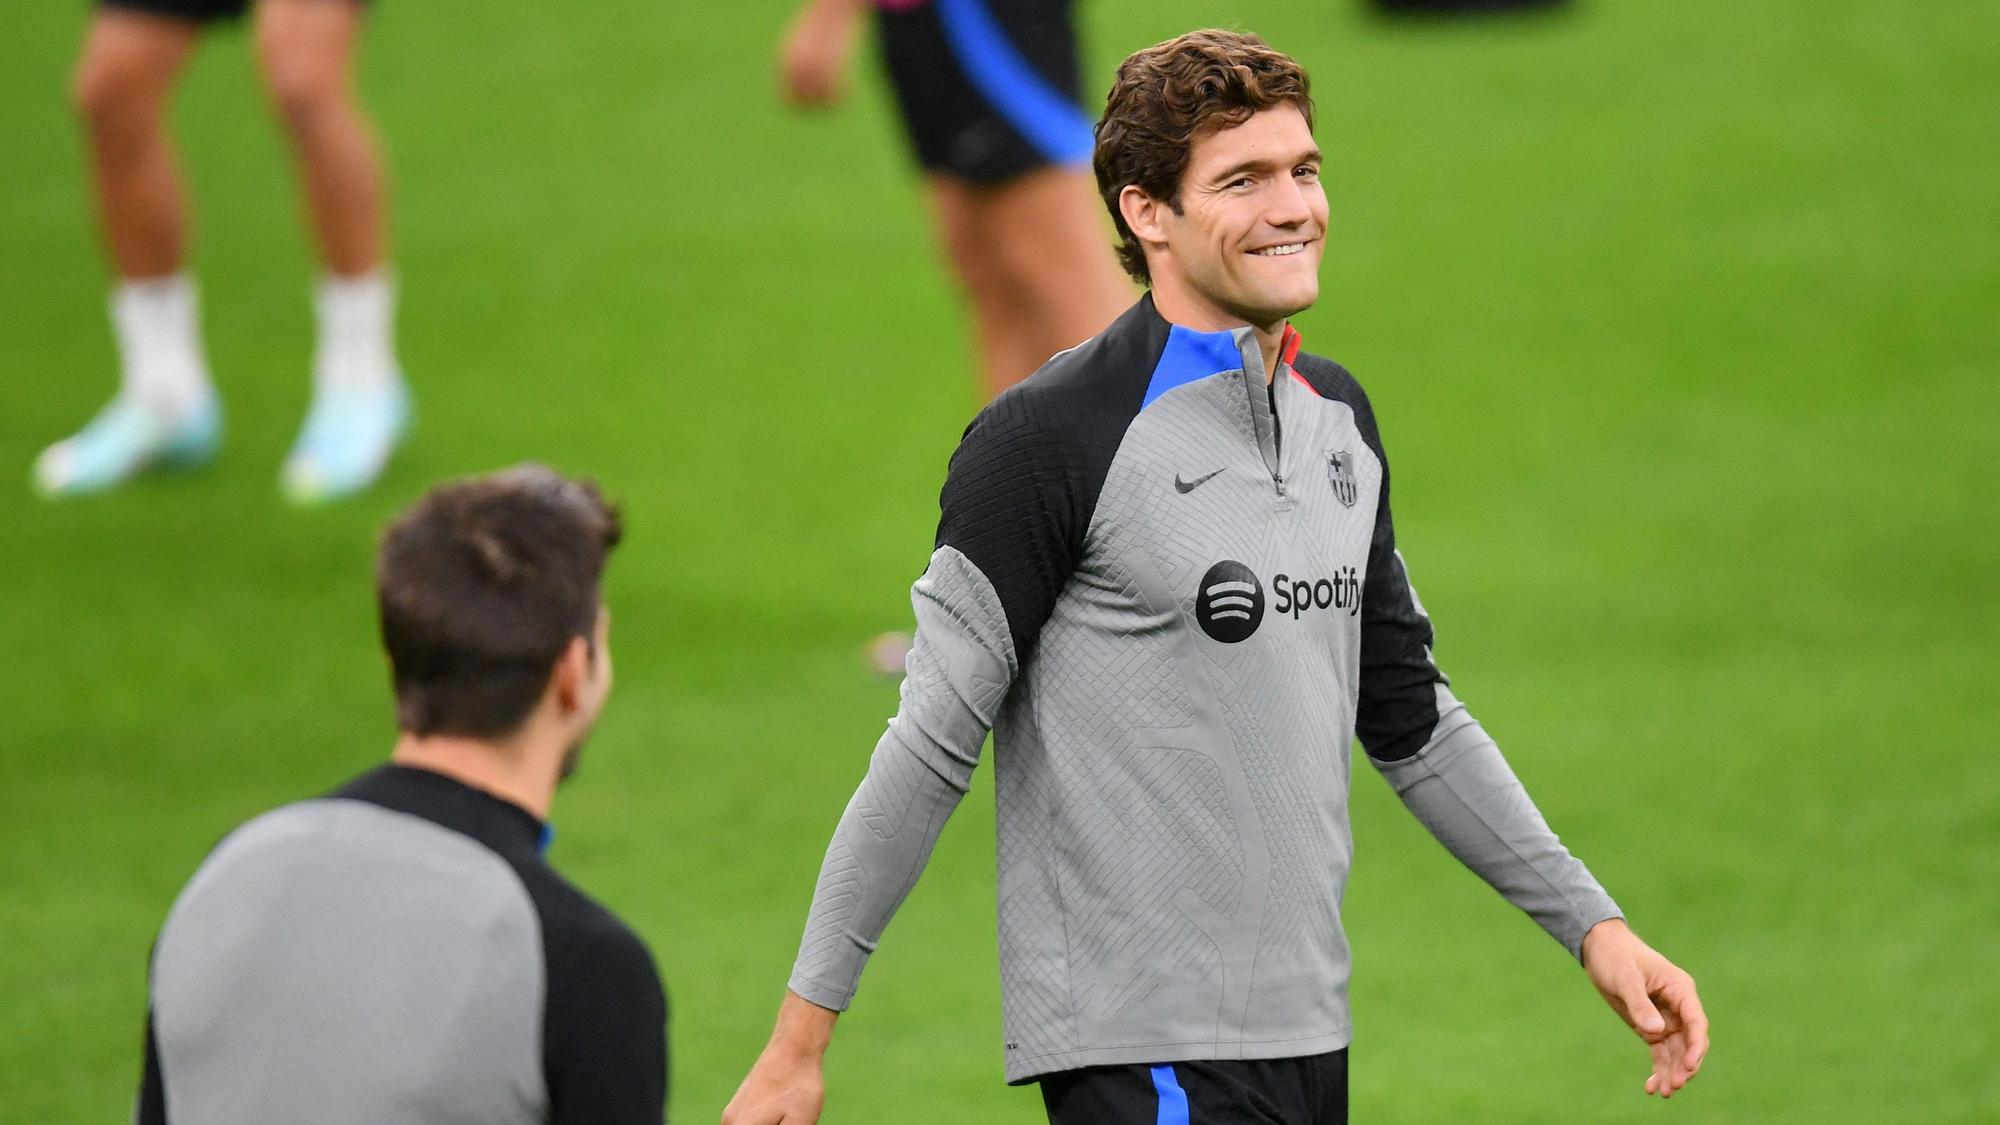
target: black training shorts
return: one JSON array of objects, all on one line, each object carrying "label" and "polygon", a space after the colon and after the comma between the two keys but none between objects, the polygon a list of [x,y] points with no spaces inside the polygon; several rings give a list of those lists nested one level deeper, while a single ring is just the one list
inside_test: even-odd
[{"label": "black training shorts", "polygon": [[1347,1049],[1312,1056],[1263,1060],[1187,1061],[1155,1066],[1131,1065],[1083,1068],[1044,1076],[1039,1081],[1051,1125],[1337,1125],[1346,1125],[1348,1108]]},{"label": "black training shorts", "polygon": [[[249,10],[254,0],[100,0],[100,6],[141,12],[199,23],[206,23],[214,20],[240,18]],[[359,4],[364,0],[348,0]]]},{"label": "black training shorts", "polygon": [[997,184],[1044,166],[1087,163],[1093,143],[1092,120],[1079,106],[1080,70],[1069,0],[877,0],[883,53],[900,111],[922,167],[979,184]]}]

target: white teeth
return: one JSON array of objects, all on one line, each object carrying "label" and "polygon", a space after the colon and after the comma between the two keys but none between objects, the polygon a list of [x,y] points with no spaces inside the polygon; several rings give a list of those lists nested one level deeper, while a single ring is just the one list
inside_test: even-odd
[{"label": "white teeth", "polygon": [[1264,248],[1250,252],[1260,256],[1283,256],[1297,253],[1303,250],[1304,243],[1296,243]]}]

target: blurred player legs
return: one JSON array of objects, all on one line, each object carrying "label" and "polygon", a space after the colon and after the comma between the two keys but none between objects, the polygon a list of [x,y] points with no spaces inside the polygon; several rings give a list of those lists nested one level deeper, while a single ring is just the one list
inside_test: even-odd
[{"label": "blurred player legs", "polygon": [[[98,211],[118,280],[111,301],[121,365],[120,392],[86,429],[45,451],[36,466],[37,485],[49,496],[108,488],[155,464],[199,464],[212,458],[220,441],[220,414],[201,343],[196,289],[187,267],[188,213],[164,116],[173,86],[206,21],[243,13],[243,0],[126,0],[97,9],[78,64],[75,95],[88,137]],[[312,409],[284,469],[287,494],[302,502],[330,499],[363,488],[378,474],[407,420],[407,396],[392,348],[393,289],[386,265],[384,176],[371,129],[355,97],[351,75],[363,10],[354,0],[261,0],[253,14],[257,58],[271,102],[295,153],[308,219],[326,272],[316,293],[318,328]]]},{"label": "blurred player legs", "polygon": [[[883,54],[909,139],[925,174],[937,237],[971,308],[985,394],[990,398],[1025,377],[1053,354],[1098,333],[1129,305],[1133,292],[1116,265],[1087,165],[1091,142],[1089,120],[1077,106],[1080,82],[1068,0],[883,0],[877,11]],[[778,60],[785,94],[802,107],[828,107],[838,102],[867,0],[807,0],[792,23]]]},{"label": "blurred player legs", "polygon": [[[1043,167],[996,187],[982,187],[943,173],[929,178],[929,194],[939,238],[973,309],[974,331],[988,397],[994,397],[1060,351],[1096,334],[1105,323],[1103,302],[1128,296],[1126,284],[1110,256],[1092,249],[1102,245],[1101,223],[1091,173],[1070,167]],[[902,677],[913,638],[907,631],[892,631],[874,637],[864,652],[868,665],[880,675]],[[1099,294],[1097,299],[1075,300],[1064,295]]]},{"label": "blurred player legs", "polygon": [[973,311],[974,334],[989,399],[1034,371],[1051,356],[1101,331],[1131,294],[1108,251],[1091,174],[1082,168],[1047,166],[994,186],[979,185],[944,173],[929,177],[929,195],[939,239]]},{"label": "blurred player legs", "polygon": [[[984,394],[990,399],[1031,374],[1051,356],[1099,333],[1129,306],[1133,291],[1113,257],[1088,162],[1092,143],[1090,119],[1078,107],[1081,83],[1070,0],[880,0],[876,6],[882,53],[909,140],[926,175],[928,199],[938,240],[970,307]],[[802,107],[828,107],[839,101],[866,0],[807,0],[795,16],[779,54],[780,79],[786,96]],[[864,650],[865,661],[881,675],[901,676],[911,642],[908,632],[879,634]]]}]

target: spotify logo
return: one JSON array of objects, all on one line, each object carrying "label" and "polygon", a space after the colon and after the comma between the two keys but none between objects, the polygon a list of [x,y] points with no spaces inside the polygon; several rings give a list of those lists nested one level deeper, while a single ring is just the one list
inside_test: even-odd
[{"label": "spotify logo", "polygon": [[1210,638],[1223,643],[1239,643],[1253,635],[1261,622],[1265,609],[1265,597],[1262,584],[1248,566],[1233,560],[1224,560],[1211,567],[1201,579],[1196,600],[1196,620]]}]

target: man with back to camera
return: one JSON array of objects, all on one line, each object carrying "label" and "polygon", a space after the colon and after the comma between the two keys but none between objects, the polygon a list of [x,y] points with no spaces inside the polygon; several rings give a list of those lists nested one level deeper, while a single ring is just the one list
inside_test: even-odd
[{"label": "man with back to camera", "polygon": [[1707,1025],[1691,978],[1637,938],[1607,894],[1550,831],[1494,744],[1451,693],[1431,654],[1432,630],[1395,547],[1384,452],[1367,396],[1340,365],[1302,352],[1287,318],[1315,301],[1327,217],[1305,73],[1254,36],[1210,29],[1138,51],[1123,63],[1096,134],[1096,180],[1121,232],[1123,261],[1152,291],[1103,334],[1060,356],[975,418],[950,464],[934,554],[912,594],[919,624],[901,705],[832,838],[775,1033],[722,1118],[727,1125],[814,1122],[823,1104],[822,1059],[838,1012],[969,781],[989,725],[995,733],[999,934],[1007,1080],[1038,1082],[1054,1123],[1344,1122],[1347,1108],[1348,952],[1338,911],[1352,852],[1346,796],[1353,736],[1421,822],[1458,857],[1581,959],[1594,985],[1652,1049],[1647,1091],[1669,1097],[1692,1077],[1707,1050]]},{"label": "man with back to camera", "polygon": [[258,63],[271,103],[294,149],[306,211],[323,272],[314,294],[317,327],[311,407],[281,470],[280,485],[289,499],[307,504],[333,500],[367,487],[381,471],[409,421],[409,397],[393,346],[393,286],[388,263],[386,178],[372,127],[353,87],[365,0],[97,0],[75,75],[75,97],[88,139],[97,210],[116,277],[110,303],[120,364],[119,392],[82,430],[46,448],[34,464],[34,485],[45,497],[67,497],[111,488],[149,469],[200,466],[216,457],[222,438],[222,413],[202,343],[196,287],[189,269],[189,227],[181,179],[166,127],[166,112],[176,83],[202,34],[218,21],[249,15]]},{"label": "man with back to camera", "polygon": [[323,797],[286,806],[243,825],[215,847],[175,902],[152,952],[144,1074],[135,1117],[140,1124],[287,1122],[659,1124],[666,1099],[665,999],[648,951],[632,930],[557,874],[541,857],[555,787],[571,773],[613,682],[600,574],[622,526],[595,488],[532,465],[436,487],[388,529],[376,563],[381,632],[392,669],[400,732],[390,761]]}]

